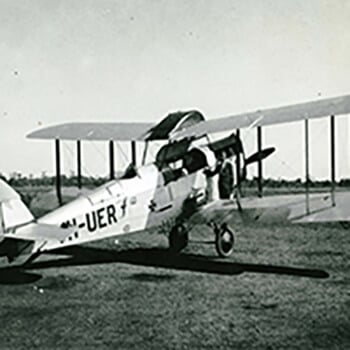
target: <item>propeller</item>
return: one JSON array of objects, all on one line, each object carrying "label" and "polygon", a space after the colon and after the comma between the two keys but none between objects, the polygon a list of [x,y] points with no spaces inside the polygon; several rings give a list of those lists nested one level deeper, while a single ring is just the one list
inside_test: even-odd
[{"label": "propeller", "polygon": [[269,147],[254,153],[244,160],[244,164],[242,168],[241,169],[239,177],[240,177],[240,181],[244,181],[246,179],[247,173],[247,166],[254,163],[262,160],[266,158],[272,154],[275,150],[275,147]]},{"label": "propeller", "polygon": [[272,154],[275,150],[275,147],[268,147],[270,148],[266,148],[251,155],[245,160],[245,166],[246,166],[255,162],[260,161],[266,158]]}]

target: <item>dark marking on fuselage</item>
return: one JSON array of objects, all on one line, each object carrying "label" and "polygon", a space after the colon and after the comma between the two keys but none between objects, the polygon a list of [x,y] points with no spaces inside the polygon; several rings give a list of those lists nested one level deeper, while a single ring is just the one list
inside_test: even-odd
[{"label": "dark marking on fuselage", "polygon": [[116,213],[116,206],[112,204],[108,205],[109,206],[99,208],[99,209],[89,212],[85,214],[85,220],[81,222],[77,225],[77,221],[76,218],[71,219],[61,223],[61,227],[66,228],[74,226],[78,226],[79,229],[83,229],[86,225],[88,232],[93,232],[99,229],[103,229],[109,226],[116,224],[118,221]]},{"label": "dark marking on fuselage", "polygon": [[172,204],[168,204],[168,205],[161,208],[156,211],[157,212],[162,212],[172,208],[173,205]]},{"label": "dark marking on fuselage", "polygon": [[149,206],[148,206],[151,212],[154,212],[157,206],[156,202],[152,199],[151,200]]},{"label": "dark marking on fuselage", "polygon": [[96,213],[94,210],[93,212],[87,213],[85,214],[87,226],[87,228],[89,232],[93,232],[95,231],[97,227],[96,218]]},{"label": "dark marking on fuselage", "polygon": [[127,201],[127,200],[125,197],[124,199],[121,206],[120,207],[122,211],[122,217],[124,217],[126,213]]},{"label": "dark marking on fuselage", "polygon": [[103,207],[103,208],[98,209],[97,212],[97,219],[99,228],[103,228],[107,227],[107,224],[105,220],[104,212],[106,208]]},{"label": "dark marking on fuselage", "polygon": [[114,205],[110,205],[106,207],[107,214],[108,224],[111,225],[115,223],[117,223],[116,210],[115,206]]},{"label": "dark marking on fuselage", "polygon": [[115,205],[111,204],[106,207],[102,207],[94,211],[85,214],[87,228],[89,232],[93,232],[97,230],[98,229],[102,229],[117,223],[118,221],[116,215],[116,210]]},{"label": "dark marking on fuselage", "polygon": [[60,227],[65,229],[73,226],[76,226],[76,219],[74,218],[70,220],[68,220],[66,221],[61,223]]}]

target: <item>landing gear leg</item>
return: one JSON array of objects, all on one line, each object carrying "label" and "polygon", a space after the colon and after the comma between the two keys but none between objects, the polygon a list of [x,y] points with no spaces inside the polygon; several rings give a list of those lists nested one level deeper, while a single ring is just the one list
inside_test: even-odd
[{"label": "landing gear leg", "polygon": [[228,227],[226,223],[224,223],[219,227],[218,225],[214,224],[215,242],[215,247],[217,252],[220,257],[228,257],[232,254],[234,246],[234,232]]},{"label": "landing gear leg", "polygon": [[186,247],[188,243],[188,235],[189,237],[188,231],[185,225],[183,224],[178,224],[173,227],[170,232],[169,237],[169,248],[172,253],[178,253]]}]

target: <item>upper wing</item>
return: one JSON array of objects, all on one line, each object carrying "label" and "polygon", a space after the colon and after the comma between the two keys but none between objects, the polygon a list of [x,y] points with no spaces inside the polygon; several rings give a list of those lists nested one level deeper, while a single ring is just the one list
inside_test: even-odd
[{"label": "upper wing", "polygon": [[28,138],[39,139],[50,139],[73,140],[92,140],[96,141],[109,140],[127,141],[140,139],[145,132],[150,129],[153,125],[152,123],[67,123],[65,124],[48,127],[37,130],[27,135]]},{"label": "upper wing", "polygon": [[121,141],[136,140],[146,140],[171,139],[178,140],[187,137],[193,137],[197,138],[207,134],[248,127],[263,126],[315,118],[319,118],[332,115],[340,115],[350,113],[350,95],[344,96],[297,104],[293,105],[270,109],[260,110],[252,112],[205,121],[203,116],[197,111],[192,111],[173,113],[170,114],[157,124],[149,123],[68,123],[44,128],[30,133],[27,137],[38,139],[86,140],[117,140]]},{"label": "upper wing", "polygon": [[206,134],[219,132],[236,129],[249,127],[264,126],[276,124],[324,117],[332,115],[341,115],[350,113],[350,95],[303,103],[271,109],[262,110],[231,116],[224,117],[212,120],[204,121],[172,134],[171,139],[181,139],[185,137],[200,137]]}]

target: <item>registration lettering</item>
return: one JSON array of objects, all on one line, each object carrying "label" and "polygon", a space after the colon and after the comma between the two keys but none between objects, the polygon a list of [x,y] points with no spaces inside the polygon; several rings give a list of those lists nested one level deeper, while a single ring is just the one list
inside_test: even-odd
[{"label": "registration lettering", "polygon": [[[113,204],[107,205],[109,206],[99,208],[99,209],[89,212],[84,215],[84,222],[79,223],[78,227],[83,229],[86,225],[88,231],[92,233],[99,229],[103,229],[107,227],[115,224],[118,222],[116,212],[116,208]],[[63,222],[61,225],[62,228],[67,228],[73,226],[77,226],[77,221],[74,217],[74,219]]]},{"label": "registration lettering", "polygon": [[100,208],[97,210],[85,214],[87,228],[89,232],[93,232],[97,230],[98,229],[102,229],[117,223],[116,210],[115,206],[113,205],[108,205],[110,206]]}]

